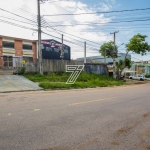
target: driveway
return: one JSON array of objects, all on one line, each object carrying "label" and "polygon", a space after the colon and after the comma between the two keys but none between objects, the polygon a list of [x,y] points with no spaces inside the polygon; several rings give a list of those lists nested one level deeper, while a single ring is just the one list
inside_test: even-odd
[{"label": "driveway", "polygon": [[0,75],[0,93],[6,92],[10,92],[25,91],[39,90],[43,89],[39,87],[38,84],[31,81],[27,79],[23,76],[17,75]]}]

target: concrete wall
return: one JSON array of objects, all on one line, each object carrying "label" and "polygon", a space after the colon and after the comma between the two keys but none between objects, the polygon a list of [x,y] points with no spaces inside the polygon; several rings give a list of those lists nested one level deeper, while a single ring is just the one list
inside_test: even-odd
[{"label": "concrete wall", "polygon": [[[66,69],[66,65],[83,65],[84,63],[82,61],[70,60],[71,61],[67,60],[57,60],[43,59],[43,72],[49,73],[52,72],[58,72],[65,71]],[[83,70],[89,73],[103,74],[108,75],[108,69],[106,65],[104,64],[85,64],[85,69]],[[24,60],[26,61],[26,64],[24,65],[26,69],[26,72],[33,73],[39,72],[39,65],[37,60],[36,62],[38,63],[33,63],[33,59],[31,58],[26,58],[25,56]]]},{"label": "concrete wall", "polygon": [[[76,61],[72,60],[71,61],[67,60],[69,61],[65,60],[57,60],[43,59],[43,72],[56,72],[65,71],[66,69],[66,65],[83,65],[83,62]],[[24,58],[24,59],[26,62],[25,66],[26,70],[26,72],[39,72],[39,65],[38,60],[35,61],[34,59],[34,62],[38,62],[37,63],[33,63],[33,60],[32,58]]]},{"label": "concrete wall", "polygon": [[94,64],[90,63],[92,64],[85,64],[84,71],[88,73],[92,73],[104,75],[108,75],[108,69],[106,64]]}]

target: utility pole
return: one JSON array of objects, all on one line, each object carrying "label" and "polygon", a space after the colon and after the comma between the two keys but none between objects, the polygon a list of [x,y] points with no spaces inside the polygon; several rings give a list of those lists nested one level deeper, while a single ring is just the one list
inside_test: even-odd
[{"label": "utility pole", "polygon": [[64,52],[63,41],[63,33],[62,35],[62,45],[60,49],[60,54],[61,52],[60,57],[63,61],[64,56]]},{"label": "utility pole", "polygon": [[42,56],[42,52],[41,39],[41,22],[40,9],[40,0],[37,0],[37,8],[38,14],[37,18],[38,22],[38,58],[39,60],[40,74],[44,75],[43,74],[43,69]]},{"label": "utility pole", "polygon": [[84,65],[86,62],[86,42],[84,42]]},{"label": "utility pole", "polygon": [[120,31],[116,31],[109,34],[114,34],[114,44],[113,57],[113,78],[116,78],[116,62],[115,58],[116,50],[116,46],[115,41],[116,43],[116,38],[115,34],[119,32]]}]

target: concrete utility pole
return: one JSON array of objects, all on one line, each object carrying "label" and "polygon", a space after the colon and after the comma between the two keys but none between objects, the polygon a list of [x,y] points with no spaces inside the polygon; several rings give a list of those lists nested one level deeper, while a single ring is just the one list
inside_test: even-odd
[{"label": "concrete utility pole", "polygon": [[41,39],[41,22],[40,9],[40,0],[37,0],[37,8],[38,14],[37,18],[38,22],[38,58],[39,60],[40,74],[44,75],[43,74],[43,69],[42,56],[42,52]]},{"label": "concrete utility pole", "polygon": [[63,33],[62,35],[62,44],[61,49],[60,53],[61,51],[60,57],[63,61],[64,56],[64,52],[63,41]]},{"label": "concrete utility pole", "polygon": [[86,63],[86,42],[84,42],[84,63]]},{"label": "concrete utility pole", "polygon": [[[114,56],[113,57],[113,78],[116,78],[116,61]],[[115,41],[116,43],[116,38],[115,34],[119,32],[120,31],[116,31],[109,34],[114,34],[114,47],[113,54],[115,55],[116,53],[116,46]]]}]

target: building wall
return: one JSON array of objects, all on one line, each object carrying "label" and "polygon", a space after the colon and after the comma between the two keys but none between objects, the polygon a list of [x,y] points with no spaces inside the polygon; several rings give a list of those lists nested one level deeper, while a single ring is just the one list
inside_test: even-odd
[{"label": "building wall", "polygon": [[23,54],[22,41],[20,40],[16,40],[14,41],[15,45],[15,56],[23,56]]},{"label": "building wall", "polygon": [[150,74],[150,64],[143,64],[137,63],[139,64],[134,63],[136,64],[132,64],[132,70],[137,72],[135,73],[137,74]]},{"label": "building wall", "polygon": [[[37,59],[37,55],[36,42],[29,40],[14,38],[10,37],[0,36],[0,67],[3,67],[4,62],[3,61],[3,56],[12,56],[13,58],[13,66],[14,68],[16,63],[15,60],[15,56],[17,59],[17,57],[21,58],[25,57],[29,57],[33,59],[31,60],[35,62]],[[13,42],[14,43],[14,47],[8,48],[3,46],[3,41],[9,42]],[[31,49],[23,49],[23,46],[24,44],[29,45],[33,46],[32,47]]]}]

